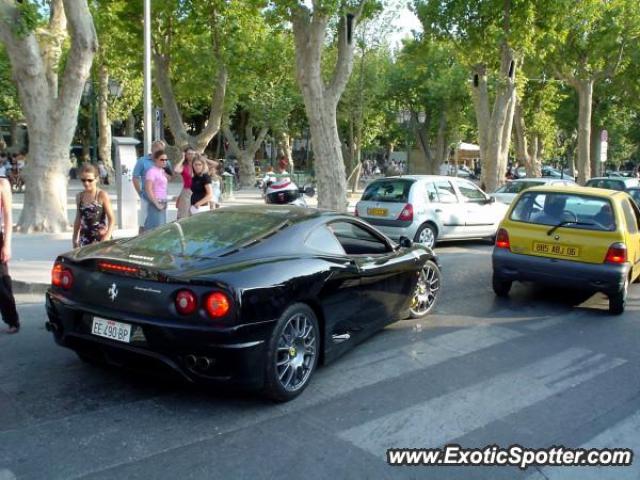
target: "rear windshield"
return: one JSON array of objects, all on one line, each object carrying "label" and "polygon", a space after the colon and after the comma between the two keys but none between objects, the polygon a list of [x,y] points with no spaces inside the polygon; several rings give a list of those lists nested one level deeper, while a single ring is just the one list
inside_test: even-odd
[{"label": "rear windshield", "polygon": [[410,179],[388,179],[374,182],[367,186],[362,197],[362,201],[385,202],[400,202],[404,203],[408,202],[409,193],[412,185],[415,181]]},{"label": "rear windshield", "polygon": [[516,194],[522,191],[535,186],[540,186],[545,182],[533,181],[519,181],[517,182],[511,182],[504,185],[497,190],[496,189],[496,193],[512,193]]},{"label": "rear windshield", "polygon": [[610,201],[606,199],[584,195],[549,192],[525,192],[519,199],[512,211],[511,219],[517,221],[536,224],[556,226],[561,224],[565,227],[591,230],[612,231],[616,229],[615,218]]},{"label": "rear windshield", "polygon": [[619,180],[603,179],[590,179],[586,184],[586,186],[590,187],[607,189],[621,191],[625,191],[625,186],[624,182]]},{"label": "rear windshield", "polygon": [[230,212],[222,209],[215,212],[202,213],[182,220],[164,225],[142,235],[127,241],[124,245],[135,250],[139,249],[158,254],[168,254],[181,256],[212,257],[225,251],[243,246],[260,239],[283,227],[288,225],[287,215],[288,211],[269,210],[269,214],[258,214],[254,212]]}]

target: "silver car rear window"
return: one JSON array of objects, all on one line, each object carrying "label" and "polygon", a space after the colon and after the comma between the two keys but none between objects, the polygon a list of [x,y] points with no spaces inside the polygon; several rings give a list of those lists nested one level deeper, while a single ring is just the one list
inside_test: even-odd
[{"label": "silver car rear window", "polygon": [[408,203],[409,194],[411,187],[416,180],[411,179],[388,179],[376,181],[368,185],[365,190],[362,197],[362,201],[404,203]]}]

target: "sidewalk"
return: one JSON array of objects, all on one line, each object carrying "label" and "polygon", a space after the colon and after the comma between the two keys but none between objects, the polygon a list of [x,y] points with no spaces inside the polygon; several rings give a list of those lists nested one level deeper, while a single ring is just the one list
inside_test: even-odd
[{"label": "sidewalk", "polygon": [[[58,234],[25,234],[15,233],[13,240],[13,257],[9,265],[15,293],[40,294],[45,292],[50,283],[50,274],[53,263],[57,256],[72,249],[71,239],[72,230]],[[234,198],[223,201],[222,208],[238,205],[260,205],[265,204],[258,189],[245,189],[234,192]],[[70,226],[75,218],[75,196],[83,188],[78,180],[70,180],[68,190],[68,210]],[[22,194],[14,194],[13,210],[14,220],[18,219],[23,207]],[[125,238],[137,235],[137,230],[114,230],[114,238]],[[179,194],[181,187],[180,183],[172,182],[169,186],[169,196],[175,196]],[[177,211],[174,200],[168,206],[168,221],[175,220]],[[109,192],[114,209],[117,209],[115,186],[106,186],[105,190]],[[359,195],[351,197],[349,205],[349,211],[353,211]],[[316,198],[307,199],[310,207],[317,207],[317,202]]]}]

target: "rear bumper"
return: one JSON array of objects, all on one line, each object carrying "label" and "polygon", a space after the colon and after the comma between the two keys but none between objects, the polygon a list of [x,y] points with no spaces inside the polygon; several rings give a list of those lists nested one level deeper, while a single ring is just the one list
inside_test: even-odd
[{"label": "rear bumper", "polygon": [[584,290],[603,292],[609,294],[621,290],[629,273],[630,265],[626,264],[619,265],[605,264],[589,264],[566,260],[515,254],[505,249],[494,248],[492,259],[494,275],[504,280],[519,281],[528,281],[555,286]]},{"label": "rear bumper", "polygon": [[[131,343],[124,343],[90,334],[93,314],[104,316],[104,312],[93,312],[89,306],[72,303],[50,292],[46,294],[47,329],[53,332],[55,342],[88,357],[114,365],[162,375],[170,372],[187,381],[197,383],[230,383],[257,388],[263,385],[265,344],[275,326],[275,321],[246,325],[233,331],[196,328],[174,325],[160,324],[142,319],[138,321],[119,320],[117,315],[107,315],[108,318],[132,325]],[[201,361],[195,365],[190,361],[194,358]]]}]

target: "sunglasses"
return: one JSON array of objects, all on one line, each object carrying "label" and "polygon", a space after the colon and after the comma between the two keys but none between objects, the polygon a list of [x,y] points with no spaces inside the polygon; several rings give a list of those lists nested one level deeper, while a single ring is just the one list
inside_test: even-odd
[{"label": "sunglasses", "polygon": [[90,179],[82,178],[81,181],[83,183],[91,183],[95,181],[95,179]]},{"label": "sunglasses", "polygon": [[161,158],[158,160],[163,161],[168,161],[168,158]]}]

